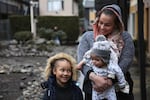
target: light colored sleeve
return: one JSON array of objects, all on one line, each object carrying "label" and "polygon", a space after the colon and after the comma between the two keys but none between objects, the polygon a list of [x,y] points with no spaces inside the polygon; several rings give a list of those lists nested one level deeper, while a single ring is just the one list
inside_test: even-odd
[{"label": "light colored sleeve", "polygon": [[[83,58],[85,53],[89,50],[90,50],[91,46],[92,47],[94,39],[93,34],[92,32],[87,32],[83,34],[77,48],[77,61],[80,62]],[[91,67],[83,66],[81,70],[84,75],[86,76],[87,72],[93,69]]]}]

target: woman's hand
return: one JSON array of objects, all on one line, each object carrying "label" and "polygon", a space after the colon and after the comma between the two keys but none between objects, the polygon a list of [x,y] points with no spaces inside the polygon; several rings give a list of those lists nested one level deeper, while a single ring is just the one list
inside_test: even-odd
[{"label": "woman's hand", "polygon": [[93,72],[91,72],[89,76],[90,80],[92,80],[93,84],[94,91],[95,90],[98,92],[103,92],[111,86],[112,86],[112,82],[111,79],[109,79],[106,77],[99,76],[97,75]]}]

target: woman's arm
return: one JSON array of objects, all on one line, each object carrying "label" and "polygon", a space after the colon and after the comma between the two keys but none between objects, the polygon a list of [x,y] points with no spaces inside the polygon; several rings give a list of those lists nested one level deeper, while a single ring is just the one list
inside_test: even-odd
[{"label": "woman's arm", "polygon": [[[85,53],[91,48],[94,41],[93,32],[89,31],[87,32],[85,32],[82,36],[77,49],[77,57],[78,63],[82,60]],[[81,70],[84,75],[86,76],[88,71],[92,70],[92,68],[91,67],[83,66]]]},{"label": "woman's arm", "polygon": [[123,49],[121,53],[121,55],[119,61],[119,65],[123,72],[124,73],[126,73],[129,69],[129,68],[132,63],[134,57],[135,51],[134,44],[132,39],[129,33],[125,32],[123,32],[122,37],[123,37],[124,45]]},{"label": "woman's arm", "polygon": [[92,85],[95,91],[96,90],[98,92],[102,92],[109,88],[111,85],[112,87],[112,83],[113,84],[111,79],[109,79],[106,77],[102,77],[97,75],[93,72],[90,72],[89,75],[89,79],[92,80],[93,84]]}]

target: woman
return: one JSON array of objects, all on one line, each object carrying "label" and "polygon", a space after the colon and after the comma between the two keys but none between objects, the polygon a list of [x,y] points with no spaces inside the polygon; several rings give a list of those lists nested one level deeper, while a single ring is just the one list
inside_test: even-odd
[{"label": "woman", "polygon": [[[130,92],[129,94],[125,94],[120,92],[116,92],[117,96],[117,100],[134,100],[134,97],[132,91],[133,86],[133,82],[128,71],[132,62],[134,55],[134,45],[131,37],[129,33],[125,31],[124,30],[124,26],[123,22],[121,18],[121,11],[118,5],[112,4],[114,5],[108,5],[102,8],[101,11],[98,12],[98,15],[94,24],[93,25],[93,31],[89,31],[84,33],[79,43],[77,51],[78,61],[79,62],[81,61],[85,52],[92,48],[93,44],[95,40],[96,36],[101,34],[105,35],[108,40],[110,40],[116,44],[119,50],[120,55],[118,65],[119,63],[119,66],[122,70],[130,86]],[[87,66],[83,66],[82,71],[85,77],[83,87],[83,89],[85,93],[85,100],[91,100],[91,96],[92,86],[96,91],[100,92],[102,92],[104,91],[112,85],[115,81],[106,77],[98,76],[93,72],[92,68]],[[94,84],[91,85],[91,80]]]}]

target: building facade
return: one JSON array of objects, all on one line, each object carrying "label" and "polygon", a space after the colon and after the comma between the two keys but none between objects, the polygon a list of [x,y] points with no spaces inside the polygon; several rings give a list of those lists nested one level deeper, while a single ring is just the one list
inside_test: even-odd
[{"label": "building facade", "polygon": [[79,12],[78,7],[78,1],[76,0],[39,0],[39,15],[42,16],[78,16],[78,10]]},{"label": "building facade", "polygon": [[[135,41],[136,40],[138,39],[138,24],[141,24],[139,23],[138,22],[138,4],[137,0],[131,0],[130,3],[130,11],[128,25],[128,30],[131,34]],[[149,56],[150,54],[150,18],[149,20],[150,14],[150,1],[148,0],[143,0],[144,6],[144,10],[143,14],[144,12],[143,19],[143,29],[144,39],[146,42],[146,46],[145,44],[146,48],[146,52]]]},{"label": "building facade", "polygon": [[[0,0],[0,40],[10,39],[11,37],[11,33],[9,21],[9,16],[14,15],[29,15],[30,13],[30,0]],[[38,8],[36,8],[35,11],[36,11],[35,15],[38,15]],[[39,1],[37,0],[32,0],[35,1]]]}]

